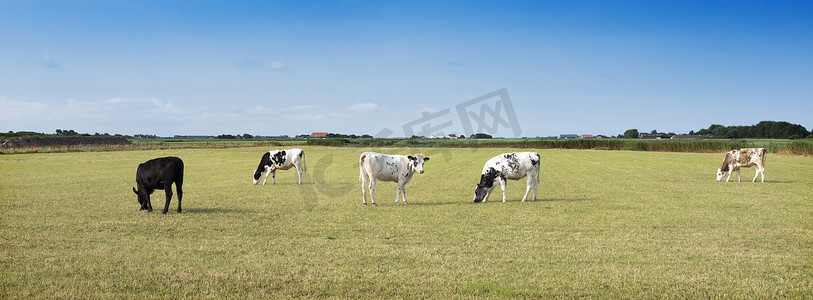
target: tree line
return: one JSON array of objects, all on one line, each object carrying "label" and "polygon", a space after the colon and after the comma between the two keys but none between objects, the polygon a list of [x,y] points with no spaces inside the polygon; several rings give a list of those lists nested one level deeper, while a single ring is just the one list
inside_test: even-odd
[{"label": "tree line", "polygon": [[781,139],[794,139],[805,138],[811,134],[804,126],[783,121],[762,121],[755,125],[745,126],[725,126],[718,124],[712,124],[707,128],[698,130],[696,134],[702,135],[711,134],[715,138],[758,138]]},{"label": "tree line", "polygon": [[[696,132],[692,130],[687,134],[692,135],[710,135],[714,138],[723,139],[750,138],[771,139],[797,139],[809,137],[813,137],[813,132],[808,132],[804,126],[783,121],[762,121],[755,125],[745,126],[725,126],[718,124],[712,124],[707,128],[701,129]],[[642,134],[636,129],[629,129],[617,137],[630,138],[638,138]],[[666,133],[660,132],[653,130],[647,136],[658,136],[662,138],[670,138],[676,134],[672,132]]]}]

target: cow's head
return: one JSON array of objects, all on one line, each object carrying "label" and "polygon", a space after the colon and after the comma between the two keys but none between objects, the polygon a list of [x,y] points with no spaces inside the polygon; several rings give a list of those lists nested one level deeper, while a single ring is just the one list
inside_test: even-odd
[{"label": "cow's head", "polygon": [[133,191],[137,196],[138,203],[143,207],[145,201],[144,196],[140,193],[139,192],[135,187],[132,187]]},{"label": "cow's head", "polygon": [[413,156],[408,156],[409,162],[409,168],[413,170],[415,172],[417,172],[421,174],[424,172],[423,166],[425,162],[429,160],[429,158],[425,156],[424,158],[422,154],[416,154]]},{"label": "cow's head", "polygon": [[494,186],[494,182],[497,178],[501,176],[500,172],[493,167],[488,167],[481,176],[480,182],[476,185],[474,201],[475,203],[482,202]]},{"label": "cow's head", "polygon": [[268,166],[264,166],[261,168],[256,169],[258,170],[253,171],[253,184],[256,185],[259,183],[260,179],[261,178],[264,171],[267,172],[268,172],[269,167]]},{"label": "cow's head", "polygon": [[253,184],[256,185],[258,184],[263,173],[256,170],[254,171],[253,172]]},{"label": "cow's head", "polygon": [[474,200],[475,203],[482,202],[485,197],[488,193],[488,188],[480,184],[477,184],[475,189],[475,193]]},{"label": "cow's head", "polygon": [[725,172],[720,169],[718,169],[716,174],[717,176],[717,182],[721,182],[723,178],[724,178],[727,173],[728,172]]}]

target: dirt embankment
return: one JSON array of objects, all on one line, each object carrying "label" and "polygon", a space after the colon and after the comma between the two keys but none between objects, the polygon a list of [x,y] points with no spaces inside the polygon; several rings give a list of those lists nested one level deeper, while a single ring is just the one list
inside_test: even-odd
[{"label": "dirt embankment", "polygon": [[122,137],[94,136],[45,136],[43,137],[26,137],[0,138],[0,148],[4,149],[36,147],[65,146],[83,146],[106,145],[131,145],[129,141]]}]

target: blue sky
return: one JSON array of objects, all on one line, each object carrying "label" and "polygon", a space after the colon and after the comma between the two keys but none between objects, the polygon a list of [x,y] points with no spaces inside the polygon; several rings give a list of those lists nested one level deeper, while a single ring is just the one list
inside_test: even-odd
[{"label": "blue sky", "polygon": [[[564,133],[616,135],[630,129],[687,132],[713,124],[750,125],[763,120],[786,121],[813,128],[813,2],[759,1],[205,1],[42,1],[0,0],[0,131],[34,131],[52,133],[58,128],[93,133],[212,135],[222,134],[293,135],[321,131],[343,133],[404,135],[403,125],[429,114],[452,110],[432,125],[452,121],[440,133],[464,133],[455,110],[457,104],[506,88],[523,136],[548,136]],[[498,126],[493,133],[498,136],[513,136],[512,128]]]}]

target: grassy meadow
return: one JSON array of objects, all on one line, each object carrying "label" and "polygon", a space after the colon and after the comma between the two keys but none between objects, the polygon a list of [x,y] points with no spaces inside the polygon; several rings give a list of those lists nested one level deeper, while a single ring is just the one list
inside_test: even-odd
[{"label": "grassy meadow", "polygon": [[[498,190],[487,203],[472,204],[473,191],[484,162],[493,155],[514,150],[501,148],[348,148],[305,146],[307,170],[299,186],[294,171],[278,171],[276,185],[252,186],[250,176],[268,147],[251,147],[93,152],[0,154],[0,298],[276,298],[280,297],[401,298],[810,298],[813,293],[813,157],[771,155],[766,158],[766,183],[752,183],[754,168],[743,169],[741,182],[717,183],[714,174],[724,158],[722,153],[693,153],[541,149],[542,167],[538,201],[521,203],[525,181],[508,181],[508,202],[502,204]],[[369,150],[397,154],[423,153],[431,159],[406,187],[409,205],[395,205],[395,183],[379,182],[376,193],[379,206],[362,206],[358,171],[358,154]],[[185,163],[183,213],[176,213],[177,197],[173,197],[168,214],[162,215],[164,191],[153,193],[153,213],[142,212],[132,191],[137,164],[152,158],[169,155],[181,157]]]}]

